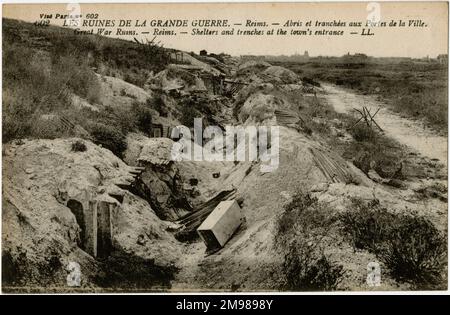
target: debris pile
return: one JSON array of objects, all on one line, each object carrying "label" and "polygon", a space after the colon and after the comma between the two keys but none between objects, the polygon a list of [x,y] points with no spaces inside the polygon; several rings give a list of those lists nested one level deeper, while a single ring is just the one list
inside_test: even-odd
[{"label": "debris pile", "polygon": [[273,81],[274,83],[281,84],[295,84],[299,82],[299,78],[298,77],[294,72],[283,67],[277,66],[270,66],[260,74],[265,77],[266,81]]}]

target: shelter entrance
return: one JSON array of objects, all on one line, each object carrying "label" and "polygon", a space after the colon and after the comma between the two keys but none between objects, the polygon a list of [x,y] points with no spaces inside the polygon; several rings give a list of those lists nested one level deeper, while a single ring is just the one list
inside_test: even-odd
[{"label": "shelter entrance", "polygon": [[84,250],[85,248],[85,236],[86,230],[85,232],[86,227],[85,223],[84,212],[82,204],[79,201],[71,199],[67,202],[67,206],[71,211],[73,213],[80,228],[80,238],[78,242],[78,246],[82,249]]}]

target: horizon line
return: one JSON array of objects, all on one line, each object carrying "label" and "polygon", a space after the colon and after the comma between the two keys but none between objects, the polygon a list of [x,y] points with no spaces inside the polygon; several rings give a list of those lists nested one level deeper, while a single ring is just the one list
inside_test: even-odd
[{"label": "horizon line", "polygon": [[[404,59],[410,59],[414,60],[419,59],[437,59],[441,55],[448,55],[448,49],[446,52],[442,52],[436,55],[436,57],[430,57],[430,54],[423,56],[419,57],[403,56],[387,55],[383,56],[370,55],[366,53],[356,52],[348,52],[347,54],[335,55],[309,55],[308,58],[339,58],[347,56],[353,56],[356,54],[360,54],[365,55],[369,58],[381,58]],[[232,57],[252,56],[259,57],[296,57],[294,56],[304,57],[304,55],[297,53],[286,55],[279,55],[255,53],[250,53],[235,55],[237,54],[231,54],[224,51],[218,53],[212,53],[217,55],[224,54],[228,55]],[[96,34],[80,34],[77,36],[97,36],[114,40],[122,40],[135,43],[137,42],[133,39],[129,39],[124,37],[119,37]],[[25,23],[33,26],[33,22],[11,17],[6,17],[2,15],[2,33],[3,31],[3,19],[13,20]],[[69,30],[75,30],[76,28],[51,24],[50,23],[49,27],[55,27],[60,29]],[[189,51],[167,46],[166,45],[165,49],[170,49],[175,50],[189,54],[194,51]],[[139,39],[146,38],[146,36],[141,36],[137,35]],[[198,54],[194,52],[197,56],[202,49],[200,49]],[[309,52],[309,49],[304,50]]]}]

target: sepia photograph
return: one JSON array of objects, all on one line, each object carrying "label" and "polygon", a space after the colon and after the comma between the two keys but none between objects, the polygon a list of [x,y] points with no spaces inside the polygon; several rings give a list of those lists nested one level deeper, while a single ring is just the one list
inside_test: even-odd
[{"label": "sepia photograph", "polygon": [[[2,118],[1,289],[3,294],[186,293],[388,292],[448,292],[448,1],[340,2],[323,2],[43,3],[2,3]],[[270,298],[253,303],[224,301],[224,308],[271,309]],[[183,299],[179,309],[196,307]]]}]

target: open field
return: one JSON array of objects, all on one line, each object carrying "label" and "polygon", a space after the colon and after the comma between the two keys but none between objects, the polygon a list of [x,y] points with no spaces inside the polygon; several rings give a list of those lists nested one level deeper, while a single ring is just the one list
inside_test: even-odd
[{"label": "open field", "polygon": [[401,61],[377,59],[373,61],[358,63],[346,63],[338,58],[333,61],[312,58],[310,62],[304,63],[296,63],[276,62],[296,72],[301,77],[310,78],[314,80],[328,82],[337,86],[352,89],[362,94],[372,95],[384,100],[389,104],[394,111],[411,118],[425,121],[427,125],[446,136],[448,123],[447,119],[448,113],[447,104],[448,100],[447,89],[447,67],[434,62],[412,61]]}]

